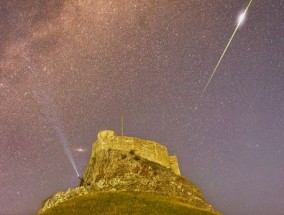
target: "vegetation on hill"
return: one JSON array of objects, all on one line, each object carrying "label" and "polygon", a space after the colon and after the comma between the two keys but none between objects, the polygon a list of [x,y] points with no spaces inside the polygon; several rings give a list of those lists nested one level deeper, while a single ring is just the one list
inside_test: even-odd
[{"label": "vegetation on hill", "polygon": [[135,192],[97,192],[90,194],[76,197],[64,202],[59,204],[54,207],[50,208],[39,214],[40,215],[70,215],[74,214],[87,215],[116,215],[120,214],[143,215],[147,214],[150,215],[188,215],[212,215],[216,213],[214,213],[187,205],[165,196],[160,195],[155,193]]}]

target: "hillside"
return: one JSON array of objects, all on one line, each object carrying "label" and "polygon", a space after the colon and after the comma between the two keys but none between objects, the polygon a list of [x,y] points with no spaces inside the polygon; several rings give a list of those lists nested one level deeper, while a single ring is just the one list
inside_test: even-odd
[{"label": "hillside", "polygon": [[131,192],[99,192],[83,196],[79,196],[72,199],[56,206],[40,214],[43,215],[53,215],[57,214],[66,215],[77,214],[84,215],[97,214],[104,215],[117,214],[146,215],[144,214],[153,215],[174,215],[210,215],[217,214],[208,211],[192,207],[186,204],[181,203],[176,200],[168,198],[164,196],[153,193]]}]

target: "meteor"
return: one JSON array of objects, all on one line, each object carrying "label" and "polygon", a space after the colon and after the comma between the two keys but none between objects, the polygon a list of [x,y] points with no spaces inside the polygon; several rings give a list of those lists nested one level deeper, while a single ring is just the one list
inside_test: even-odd
[{"label": "meteor", "polygon": [[250,4],[251,5],[253,0],[250,0],[250,1],[245,10],[239,15],[238,19],[237,24],[223,52],[214,69],[209,79],[200,96],[198,100],[199,101],[205,92],[212,79],[218,68],[224,56],[232,41],[239,27],[244,23],[248,9],[250,8]]},{"label": "meteor", "polygon": [[238,20],[237,24],[240,25],[238,26],[242,25],[245,20],[246,16],[246,14],[247,13],[243,12],[239,15]]}]

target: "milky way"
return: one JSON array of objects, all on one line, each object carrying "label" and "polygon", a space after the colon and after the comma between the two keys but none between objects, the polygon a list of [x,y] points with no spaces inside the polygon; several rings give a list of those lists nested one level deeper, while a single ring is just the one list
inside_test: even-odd
[{"label": "milky way", "polygon": [[196,109],[195,105],[234,27],[237,15],[249,2],[245,0],[236,1],[154,0],[99,0],[95,1],[83,0],[51,0],[35,1],[8,0],[0,2],[0,177],[0,215],[33,214],[41,207],[42,202],[52,194],[78,185],[79,181],[61,145],[65,138],[78,167],[79,175],[83,174],[91,152],[91,148],[98,132],[106,128],[120,132],[120,116],[124,116],[124,134],[156,141],[167,146],[171,154],[177,154],[182,174],[200,187],[208,201],[224,214],[279,215],[284,212],[284,134],[284,56],[283,1],[277,0],[270,2],[263,0],[255,1],[248,12],[246,22],[236,35],[218,70]]}]

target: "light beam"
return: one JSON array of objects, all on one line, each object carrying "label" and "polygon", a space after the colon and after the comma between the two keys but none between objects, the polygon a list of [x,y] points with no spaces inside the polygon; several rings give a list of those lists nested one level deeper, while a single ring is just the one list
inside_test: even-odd
[{"label": "light beam", "polygon": [[244,12],[239,15],[237,25],[234,30],[232,35],[229,40],[223,52],[214,69],[209,79],[200,96],[198,100],[199,101],[205,92],[212,79],[218,68],[224,56],[232,41],[238,29],[243,22],[244,22],[247,12],[251,5],[253,0],[250,0],[250,1],[246,8]]},{"label": "light beam", "polygon": [[28,66],[28,68],[31,73],[33,77],[34,82],[31,86],[31,90],[37,102],[41,107],[41,109],[46,118],[48,119],[50,124],[53,128],[57,137],[63,148],[64,152],[69,160],[78,178],[79,174],[70,148],[70,144],[64,132],[63,126],[57,114],[57,112],[54,105],[53,104],[51,99],[48,94],[43,91],[42,88],[47,89],[45,88],[49,88],[46,86],[42,87],[43,84],[48,82],[46,80],[42,80],[42,79],[39,72],[41,70],[32,62],[32,58],[24,51],[23,50],[22,55],[28,65],[34,65],[32,66]]}]

